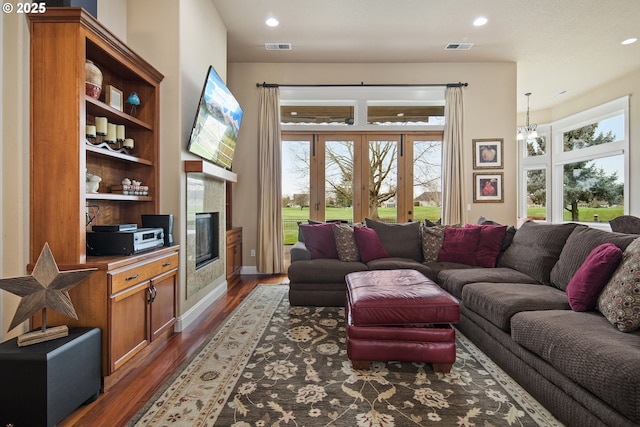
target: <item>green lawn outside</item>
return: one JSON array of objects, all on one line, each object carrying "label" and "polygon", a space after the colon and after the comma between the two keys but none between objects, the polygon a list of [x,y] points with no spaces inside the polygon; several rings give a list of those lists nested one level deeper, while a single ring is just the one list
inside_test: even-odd
[{"label": "green lawn outside", "polygon": [[[298,230],[297,221],[307,221],[309,218],[309,208],[307,207],[302,209],[298,208],[283,208],[282,211],[284,238],[284,244],[289,245],[294,244],[298,239]],[[581,207],[579,210],[579,222],[594,222],[594,215],[598,215],[598,222],[606,222],[618,216],[623,215],[624,211],[623,206],[616,206],[607,208],[593,208]],[[441,217],[440,207],[414,207],[414,220],[419,220],[428,219],[435,222]],[[347,208],[326,208],[326,218],[334,220],[344,220],[351,221],[352,217],[352,210]],[[378,212],[381,219],[395,222],[396,214],[396,208],[379,208]],[[542,219],[545,215],[545,207],[531,208],[527,209],[527,216]],[[564,212],[564,221],[571,221],[569,212]]]},{"label": "green lawn outside", "polygon": [[[623,215],[625,209],[621,206],[612,206],[614,207],[602,208],[579,207],[579,222],[594,222],[594,215],[598,215],[597,222],[606,222],[618,216]],[[539,208],[528,208],[527,215],[534,218],[544,218],[545,214],[545,210],[544,206]],[[565,211],[563,215],[564,221],[571,221],[571,217],[570,212]]]},{"label": "green lawn outside", "polygon": [[[284,234],[284,244],[293,244],[297,241],[298,233],[297,221],[305,221],[309,219],[309,208],[287,208],[282,208],[282,214]],[[436,222],[441,216],[441,211],[439,207],[414,207],[414,221],[426,219]],[[352,221],[352,209],[348,208],[327,208],[325,216],[326,220],[343,220]],[[396,215],[396,208],[379,208],[378,211],[380,219],[395,223]]]}]

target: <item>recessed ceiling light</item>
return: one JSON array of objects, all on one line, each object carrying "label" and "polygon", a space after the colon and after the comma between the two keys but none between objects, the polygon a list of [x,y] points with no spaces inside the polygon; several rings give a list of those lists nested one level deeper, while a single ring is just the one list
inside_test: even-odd
[{"label": "recessed ceiling light", "polygon": [[400,112],[401,113],[397,113],[397,117],[403,117],[404,115],[404,113]]},{"label": "recessed ceiling light", "polygon": [[634,43],[639,39],[636,38],[629,38],[621,42],[622,45],[628,45]]},{"label": "recessed ceiling light", "polygon": [[290,115],[293,116],[297,116],[298,113],[295,111],[291,111]]},{"label": "recessed ceiling light", "polygon": [[473,23],[474,26],[481,26],[485,25],[488,21],[489,20],[485,17],[479,17],[475,19]]},{"label": "recessed ceiling light", "polygon": [[265,21],[266,25],[271,27],[275,27],[279,25],[279,21],[275,18],[271,17],[272,18],[269,18]]}]

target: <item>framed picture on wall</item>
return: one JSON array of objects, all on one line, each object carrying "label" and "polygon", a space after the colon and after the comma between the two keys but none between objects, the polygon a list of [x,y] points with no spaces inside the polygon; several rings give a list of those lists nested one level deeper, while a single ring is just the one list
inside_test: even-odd
[{"label": "framed picture on wall", "polygon": [[473,173],[474,184],[473,202],[504,202],[503,189],[503,175],[502,171],[497,173]]},{"label": "framed picture on wall", "polygon": [[473,139],[473,169],[503,169],[503,138],[494,138],[492,139]]}]

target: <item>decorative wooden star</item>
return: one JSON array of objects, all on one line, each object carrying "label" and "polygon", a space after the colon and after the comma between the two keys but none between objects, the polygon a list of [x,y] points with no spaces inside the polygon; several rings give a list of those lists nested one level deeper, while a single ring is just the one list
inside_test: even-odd
[{"label": "decorative wooden star", "polygon": [[[46,242],[37,261],[31,276],[6,279],[0,279],[0,288],[19,296],[22,298],[9,328],[11,330],[25,321],[31,316],[40,310],[50,308],[73,318],[78,318],[69,295],[68,290],[79,283],[96,270],[95,268],[60,272],[49,247]],[[46,324],[42,324],[42,330],[46,329]]]}]

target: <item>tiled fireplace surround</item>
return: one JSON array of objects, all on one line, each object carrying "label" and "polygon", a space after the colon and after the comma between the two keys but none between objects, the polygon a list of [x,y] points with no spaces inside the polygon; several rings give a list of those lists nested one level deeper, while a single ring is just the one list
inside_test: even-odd
[{"label": "tiled fireplace surround", "polygon": [[[187,173],[187,218],[186,255],[187,259],[186,274],[186,299],[212,283],[221,283],[226,279],[224,258],[225,250],[225,182],[211,177],[202,173]],[[196,213],[212,213],[219,212],[219,218],[220,222],[218,243],[220,256],[215,260],[196,270]]]}]

